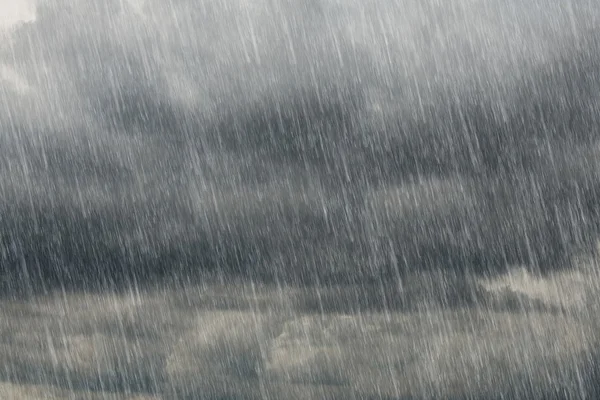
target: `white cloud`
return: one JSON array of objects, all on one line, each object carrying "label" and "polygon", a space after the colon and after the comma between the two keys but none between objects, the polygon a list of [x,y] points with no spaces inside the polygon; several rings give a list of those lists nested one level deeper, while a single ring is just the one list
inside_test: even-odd
[{"label": "white cloud", "polygon": [[25,94],[31,90],[31,88],[27,81],[13,68],[5,64],[0,63],[0,86],[8,85],[8,87],[21,94]]},{"label": "white cloud", "polygon": [[36,20],[36,7],[32,0],[0,0],[0,31],[10,29],[21,23],[32,22]]}]

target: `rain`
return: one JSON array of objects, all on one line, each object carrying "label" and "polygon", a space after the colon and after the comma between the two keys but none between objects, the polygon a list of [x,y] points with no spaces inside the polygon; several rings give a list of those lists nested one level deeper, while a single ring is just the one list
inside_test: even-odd
[{"label": "rain", "polygon": [[136,399],[596,399],[600,392],[600,2],[587,0],[0,0],[0,399]]}]

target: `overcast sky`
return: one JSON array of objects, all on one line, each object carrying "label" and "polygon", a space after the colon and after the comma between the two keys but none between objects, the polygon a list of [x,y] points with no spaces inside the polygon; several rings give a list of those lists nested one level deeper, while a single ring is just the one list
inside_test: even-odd
[{"label": "overcast sky", "polygon": [[[43,270],[99,264],[173,264],[240,271],[306,268],[310,271],[371,270],[404,258],[412,265],[471,264],[546,263],[594,238],[595,222],[598,89],[597,26],[600,9],[593,1],[412,1],[290,1],[94,0],[5,1],[1,3],[0,82],[0,193],[5,226],[2,238],[8,265],[43,264]],[[104,251],[117,260],[106,262]]]}]

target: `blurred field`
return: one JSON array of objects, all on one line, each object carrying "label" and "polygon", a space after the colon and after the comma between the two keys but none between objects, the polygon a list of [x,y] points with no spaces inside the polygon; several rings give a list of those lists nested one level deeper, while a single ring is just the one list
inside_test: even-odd
[{"label": "blurred field", "polygon": [[[594,277],[585,271],[570,271],[541,279],[516,269],[513,274],[477,283],[474,295],[453,303],[447,300],[456,297],[450,285],[426,285],[436,276],[405,283],[405,289],[349,286],[333,288],[283,288],[245,283],[215,284],[107,294],[56,293],[27,300],[3,300],[1,304],[0,341],[0,397],[15,399],[105,399],[242,398],[246,399],[395,398],[593,398],[598,394],[596,383],[599,377],[597,300]],[[410,296],[415,302],[397,301],[401,296]],[[383,299],[394,295],[396,301]]]}]

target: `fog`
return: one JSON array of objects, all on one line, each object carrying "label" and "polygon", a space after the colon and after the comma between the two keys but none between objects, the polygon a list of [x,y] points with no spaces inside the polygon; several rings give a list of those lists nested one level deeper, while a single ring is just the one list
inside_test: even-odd
[{"label": "fog", "polygon": [[[590,0],[452,0],[441,2],[426,0],[222,0],[0,0],[0,272],[4,320],[15,342],[6,341],[5,371],[6,390],[54,390],[59,399],[72,393],[134,393],[171,398],[273,397],[446,398],[510,396],[582,396],[596,369],[594,336],[600,208],[600,118],[600,6]],[[158,342],[145,341],[133,364],[114,364],[112,379],[92,365],[77,367],[69,359],[12,353],[37,341],[28,336],[64,308],[64,332],[53,326],[37,333],[44,340],[78,337],[84,342],[126,340],[105,351],[107,358],[131,348],[127,335],[97,325],[107,311],[108,325],[120,324],[122,310],[79,312],[76,304],[108,303],[128,293],[140,293],[129,335],[139,337],[147,328]],[[420,354],[454,354],[433,369],[408,355],[406,377],[383,380],[380,361],[365,361],[371,352],[394,353],[409,347]],[[291,336],[299,323],[318,336],[333,329],[329,339],[290,345],[278,356],[275,343]],[[234,364],[220,365],[223,354],[250,359],[246,386],[228,375]],[[312,345],[324,347],[315,360],[289,367],[287,358],[298,358]],[[227,393],[193,380],[201,372],[208,381],[233,382],[234,392]],[[269,304],[257,310],[246,291],[262,287]],[[184,292],[203,299],[199,305],[172,305]],[[539,365],[554,362],[565,374],[539,372]],[[44,313],[35,307],[57,297],[68,306],[53,303]],[[493,367],[494,353],[516,353]],[[493,323],[514,326],[515,332],[485,328]],[[260,335],[250,338],[242,328],[251,324]],[[496,383],[491,377],[507,367],[511,371]],[[468,335],[458,327],[477,319]],[[410,324],[410,332],[400,334],[395,324]],[[204,324],[217,327],[194,337]],[[537,382],[516,390],[513,382]],[[233,293],[223,301],[218,292]]]}]

